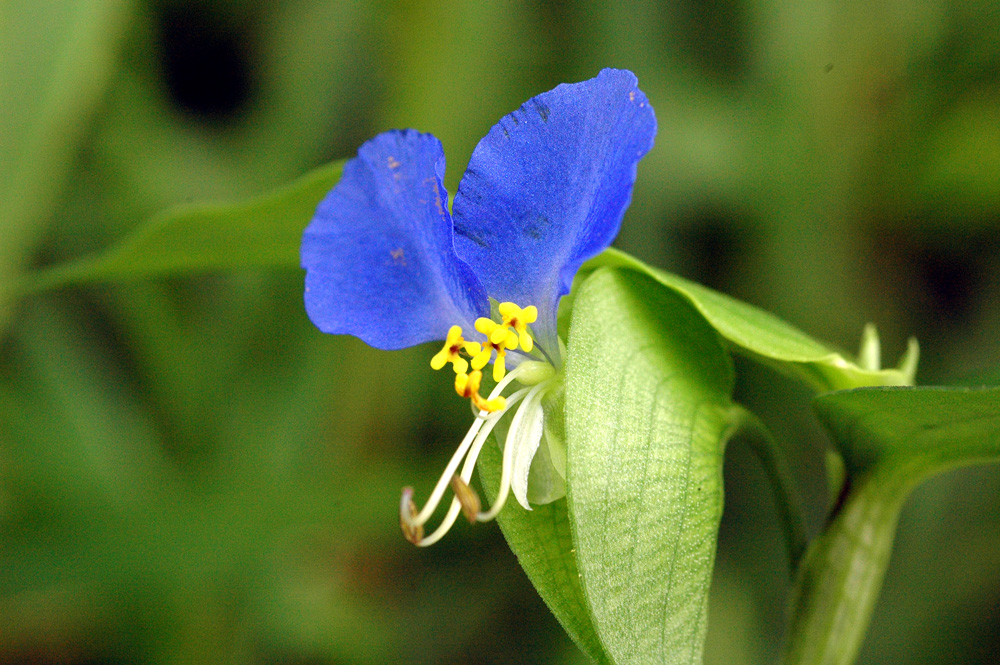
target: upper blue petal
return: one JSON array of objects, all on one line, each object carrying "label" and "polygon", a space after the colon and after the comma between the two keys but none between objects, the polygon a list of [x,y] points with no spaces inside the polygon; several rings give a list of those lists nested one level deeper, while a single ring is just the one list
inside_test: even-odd
[{"label": "upper blue petal", "polygon": [[382,133],[361,146],[357,157],[346,163],[341,181],[319,205],[313,219],[304,232],[301,255],[306,274],[305,307],[310,318],[323,332],[354,335],[379,349],[397,349],[432,340],[444,339],[451,324],[470,328],[477,316],[488,316],[489,304],[482,285],[468,265],[456,255],[447,193],[442,183],[445,164],[441,143],[431,135],[409,130]]},{"label": "upper blue petal", "polygon": [[635,181],[637,162],[651,149],[656,128],[655,114],[630,71],[605,69],[594,79],[575,84],[564,84],[533,98],[495,125],[475,149],[454,201],[455,243],[459,255],[471,266],[492,298],[539,307],[539,320],[534,326],[536,334],[554,345],[558,299],[568,291],[579,265],[607,247],[616,236]]}]

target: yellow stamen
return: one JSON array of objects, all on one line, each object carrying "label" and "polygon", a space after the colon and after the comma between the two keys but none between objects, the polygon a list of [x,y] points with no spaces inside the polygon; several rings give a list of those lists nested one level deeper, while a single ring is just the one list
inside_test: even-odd
[{"label": "yellow stamen", "polygon": [[477,394],[472,400],[474,405],[482,411],[492,413],[506,409],[506,400],[503,396],[490,399],[485,399]]},{"label": "yellow stamen", "polygon": [[480,352],[472,357],[471,365],[474,370],[481,370],[489,361],[492,355],[492,344],[488,342],[482,347]]},{"label": "yellow stamen", "polygon": [[494,381],[499,381],[506,375],[505,364],[505,358],[506,348],[505,344],[494,345],[489,339],[482,346],[480,352],[472,357],[471,364],[473,370],[480,370],[485,367],[491,358],[493,349],[497,351],[497,356],[494,364],[493,375]]},{"label": "yellow stamen", "polygon": [[482,376],[482,372],[477,370],[468,374],[460,373],[456,375],[455,388],[459,396],[471,399],[474,406],[481,411],[492,412],[498,411],[504,409],[507,401],[501,396],[490,399],[484,399],[479,393]]},{"label": "yellow stamen", "polygon": [[462,335],[462,327],[455,325],[450,328],[444,345],[440,351],[432,357],[430,364],[433,369],[438,370],[442,368],[449,362],[453,363],[454,370],[458,374],[466,372],[469,365],[468,361],[459,355],[463,350],[472,357],[481,353],[481,345],[476,342],[467,342]]},{"label": "yellow stamen", "polygon": [[499,382],[504,376],[506,372],[505,367],[505,351],[502,345],[497,350],[498,352],[497,357],[494,363],[493,375],[494,381]]},{"label": "yellow stamen", "polygon": [[[527,325],[533,323],[537,320],[537,309],[534,305],[522,308],[511,302],[504,302],[497,307],[502,319],[502,325],[513,327],[519,338],[521,346],[525,352],[531,352],[533,348],[533,340],[527,329]],[[516,348],[508,344],[508,348]]]},{"label": "yellow stamen", "polygon": [[[473,400],[473,404],[481,410],[493,411],[499,408],[478,396],[478,384],[466,396],[468,379],[458,379],[469,371],[470,363],[474,374],[483,369],[493,357],[493,350],[497,352],[492,376],[497,383],[506,376],[505,356],[506,350],[516,350],[519,346],[529,353],[535,344],[526,326],[537,320],[537,308],[533,306],[522,308],[511,302],[503,302],[497,307],[502,319],[502,324],[485,317],[477,318],[473,327],[487,338],[483,343],[466,341],[462,335],[462,328],[457,325],[450,327],[444,346],[431,360],[431,367],[437,371],[450,361],[456,373],[456,389],[460,394]],[[471,358],[471,363],[459,354],[463,352]],[[459,380],[463,387],[459,389]]]},{"label": "yellow stamen", "polygon": [[518,344],[518,336],[504,324],[499,324],[487,318],[479,318],[475,323],[475,327],[477,331],[487,336],[489,342],[495,346],[503,344],[507,349],[516,349]]},{"label": "yellow stamen", "polygon": [[477,370],[470,374],[462,373],[457,374],[455,380],[455,388],[458,395],[465,398],[470,398],[472,394],[477,393],[479,389],[481,381],[482,373]]}]

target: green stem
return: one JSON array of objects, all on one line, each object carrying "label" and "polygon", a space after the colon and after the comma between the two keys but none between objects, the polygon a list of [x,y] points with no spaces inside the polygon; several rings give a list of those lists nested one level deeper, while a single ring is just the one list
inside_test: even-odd
[{"label": "green stem", "polygon": [[887,464],[863,474],[851,489],[843,505],[825,531],[811,545],[801,566],[791,595],[788,637],[782,660],[783,665],[848,665],[853,662],[864,638],[889,560],[899,514],[907,497],[923,476],[917,469],[908,470],[896,465]]},{"label": "green stem", "polygon": [[730,411],[732,427],[728,438],[739,436],[750,444],[751,448],[761,463],[767,476],[774,494],[776,506],[783,530],[791,570],[795,570],[806,548],[805,520],[802,504],[794,479],[782,448],[773,437],[767,427],[756,415],[740,406],[736,405]]}]

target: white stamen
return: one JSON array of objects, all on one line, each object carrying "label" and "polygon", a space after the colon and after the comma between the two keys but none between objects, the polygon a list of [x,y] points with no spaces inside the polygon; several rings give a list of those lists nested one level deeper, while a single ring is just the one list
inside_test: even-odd
[{"label": "white stamen", "polygon": [[[473,469],[483,446],[505,410],[476,421],[485,425],[478,433],[463,466],[460,476],[465,483],[470,483]],[[433,533],[419,541],[418,545],[422,547],[432,545],[441,539],[450,529],[456,521],[461,509],[460,501],[454,497],[447,514],[439,526]],[[507,400],[508,409],[518,403],[531,389],[525,388],[509,396]]]},{"label": "white stamen", "polygon": [[506,374],[490,393],[487,400],[494,399],[501,395],[502,391],[512,382],[525,373],[526,369],[524,365],[518,365],[518,366]]},{"label": "white stamen", "polygon": [[422,539],[416,544],[421,547],[426,547],[434,544],[440,540],[450,529],[456,520],[461,510],[460,502],[457,498],[453,498],[449,510],[441,524],[432,534]]},{"label": "white stamen", "polygon": [[410,518],[407,514],[403,513],[403,519],[413,527],[421,526],[429,519],[438,505],[452,477],[485,421],[484,419],[476,419],[473,423],[460,445],[451,458],[424,507],[415,518]]},{"label": "white stamen", "polygon": [[[512,382],[527,371],[527,366],[521,364],[506,374],[490,393],[486,399],[488,401],[499,396],[506,387]],[[470,405],[472,409],[474,416],[479,419],[498,418],[510,408],[511,404],[508,403],[504,409],[496,412],[490,412],[476,409],[475,405],[470,401]]]},{"label": "white stamen", "polygon": [[503,464],[499,492],[496,500],[490,510],[477,516],[478,521],[485,522],[494,519],[503,507],[509,494],[512,473],[514,448],[513,437],[518,430],[526,413],[530,411],[535,403],[541,400],[544,391],[549,387],[549,383],[542,383],[533,387],[515,414],[510,426],[504,447]]},{"label": "white stamen", "polygon": [[[522,399],[524,403],[516,412],[510,429],[514,432],[520,424],[525,410],[532,401],[540,401],[543,395],[542,390],[548,386],[548,382],[544,381],[537,385],[519,390],[507,397],[505,408],[496,412],[478,411],[473,407],[476,418],[446,467],[423,509],[415,517],[409,509],[412,490],[408,488],[404,492],[400,508],[401,520],[414,530],[421,528],[430,518],[437,508],[456,471],[464,458],[460,477],[467,485],[471,480],[471,476],[483,446],[501,417]],[[502,508],[509,492],[512,461],[512,445],[505,444],[500,491],[497,501],[488,512],[480,512],[475,518],[483,522],[494,519]],[[423,547],[436,543],[450,530],[461,511],[461,502],[454,496],[446,516],[436,530],[428,536],[421,539],[416,544]],[[523,374],[537,373],[537,368],[532,368],[533,363],[524,363],[513,369],[494,387],[487,399],[495,399],[511,383]]]}]

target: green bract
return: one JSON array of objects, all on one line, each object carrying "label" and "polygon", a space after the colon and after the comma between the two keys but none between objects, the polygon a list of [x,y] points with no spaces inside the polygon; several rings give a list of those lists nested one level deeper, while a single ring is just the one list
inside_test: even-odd
[{"label": "green bract", "polygon": [[[614,249],[610,249],[584,266],[583,272],[600,267],[620,267],[644,273],[688,300],[735,349],[801,380],[819,392],[875,385],[913,385],[919,352],[916,340],[911,340],[907,351],[896,369],[883,369],[868,367],[815,340],[772,314],[690,281],[649,266],[628,255]],[[873,348],[869,334],[863,347],[869,351]],[[878,354],[867,353],[869,358]]]},{"label": "green bract", "polygon": [[958,466],[1000,461],[1000,388],[958,389],[936,388],[871,388],[831,393],[815,398],[815,408],[845,457],[852,486],[834,520],[812,544],[800,571],[792,599],[792,620],[784,661],[790,665],[847,665],[853,662],[862,640],[887,567],[900,511],[913,489],[929,477]]}]

